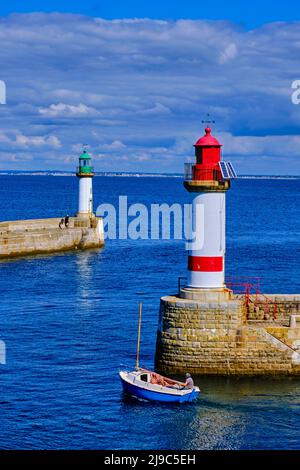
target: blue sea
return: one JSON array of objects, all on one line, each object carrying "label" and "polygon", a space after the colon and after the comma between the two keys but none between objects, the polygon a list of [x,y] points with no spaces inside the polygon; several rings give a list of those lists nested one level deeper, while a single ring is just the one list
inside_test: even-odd
[{"label": "blue sea", "polygon": [[[198,402],[179,406],[153,404],[123,397],[117,371],[122,363],[134,366],[138,302],[143,302],[143,317],[141,351],[141,364],[153,368],[160,296],[177,292],[178,276],[186,276],[186,254],[183,240],[107,240],[105,249],[44,256],[40,255],[0,262],[0,339],[6,342],[8,364],[0,366],[1,394],[0,398],[1,416],[0,449],[280,449],[300,449],[300,378],[273,379],[255,378],[196,378],[202,392]],[[262,291],[268,293],[300,293],[299,241],[300,237],[300,180],[245,180],[236,180],[227,196],[227,243],[226,266],[228,276],[261,276]],[[78,182],[75,177],[33,176],[0,176],[1,206],[0,221],[28,218],[57,217],[76,213]],[[187,203],[190,199],[179,178],[146,177],[99,177],[94,177],[94,204],[109,203],[118,206],[118,195],[128,195],[128,204],[137,203]]]}]

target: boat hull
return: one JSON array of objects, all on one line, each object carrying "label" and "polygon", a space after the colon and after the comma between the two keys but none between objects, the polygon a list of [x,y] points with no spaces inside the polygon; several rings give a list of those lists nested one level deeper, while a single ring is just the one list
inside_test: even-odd
[{"label": "boat hull", "polygon": [[140,399],[158,402],[173,403],[179,403],[190,402],[196,399],[199,394],[199,391],[193,389],[192,391],[183,395],[169,394],[165,392],[160,392],[143,388],[140,387],[140,386],[129,383],[120,376],[122,385],[123,387],[123,391],[127,394],[135,397]]}]

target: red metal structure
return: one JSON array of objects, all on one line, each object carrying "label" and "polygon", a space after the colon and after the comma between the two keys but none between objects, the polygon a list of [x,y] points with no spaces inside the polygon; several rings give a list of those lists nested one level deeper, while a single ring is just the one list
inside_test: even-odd
[{"label": "red metal structure", "polygon": [[[253,305],[254,316],[257,315],[263,310],[263,318],[259,318],[262,320],[277,319],[277,304],[273,300],[269,298],[264,294],[260,292],[260,277],[254,277],[250,278],[242,277],[229,277],[226,283],[229,289],[233,290],[235,294],[240,294],[244,296],[245,318],[247,321],[251,320],[250,315],[251,305]],[[257,318],[254,319],[257,321]]]},{"label": "red metal structure", "polygon": [[211,135],[211,129],[207,126],[205,130],[205,135],[198,140],[194,146],[195,147],[196,163],[193,167],[193,180],[222,181],[222,175],[219,167],[219,163],[221,160],[221,145],[217,139]]}]

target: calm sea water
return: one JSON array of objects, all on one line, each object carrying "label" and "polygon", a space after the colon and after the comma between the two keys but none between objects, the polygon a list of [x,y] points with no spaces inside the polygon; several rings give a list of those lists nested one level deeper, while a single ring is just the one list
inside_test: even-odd
[{"label": "calm sea water", "polygon": [[[197,403],[175,406],[144,403],[123,397],[117,373],[120,363],[134,364],[137,312],[137,302],[144,303],[141,361],[144,366],[152,367],[160,296],[176,292],[178,275],[186,275],[186,255],[183,241],[110,240],[103,250],[23,258],[0,263],[0,338],[7,343],[7,365],[1,367],[1,419],[0,448],[7,449],[300,449],[300,379],[262,379],[198,378],[203,394]],[[227,198],[227,275],[261,276],[264,292],[300,293],[299,242],[300,225],[299,208],[300,180],[240,180],[235,183]],[[1,203],[0,220],[58,216],[75,213],[77,206],[77,180],[71,177],[21,176],[1,176]],[[180,178],[137,178],[95,177],[94,182],[95,205],[105,202],[117,204],[118,195],[128,195],[129,203],[189,202]]]}]

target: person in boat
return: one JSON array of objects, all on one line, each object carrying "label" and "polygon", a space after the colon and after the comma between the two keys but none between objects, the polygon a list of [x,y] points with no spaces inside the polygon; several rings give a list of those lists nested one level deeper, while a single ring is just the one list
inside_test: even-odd
[{"label": "person in boat", "polygon": [[155,384],[163,386],[167,385],[163,377],[158,374],[154,373],[152,373],[151,376],[151,384]]},{"label": "person in boat", "polygon": [[192,378],[190,373],[186,373],[185,377],[186,377],[185,387],[191,389],[195,388],[194,387],[194,382]]},{"label": "person in boat", "polygon": [[180,389],[184,384],[180,384],[173,380],[162,376],[156,373],[152,373],[151,375],[151,379],[150,380],[151,384],[155,384],[170,388]]}]

